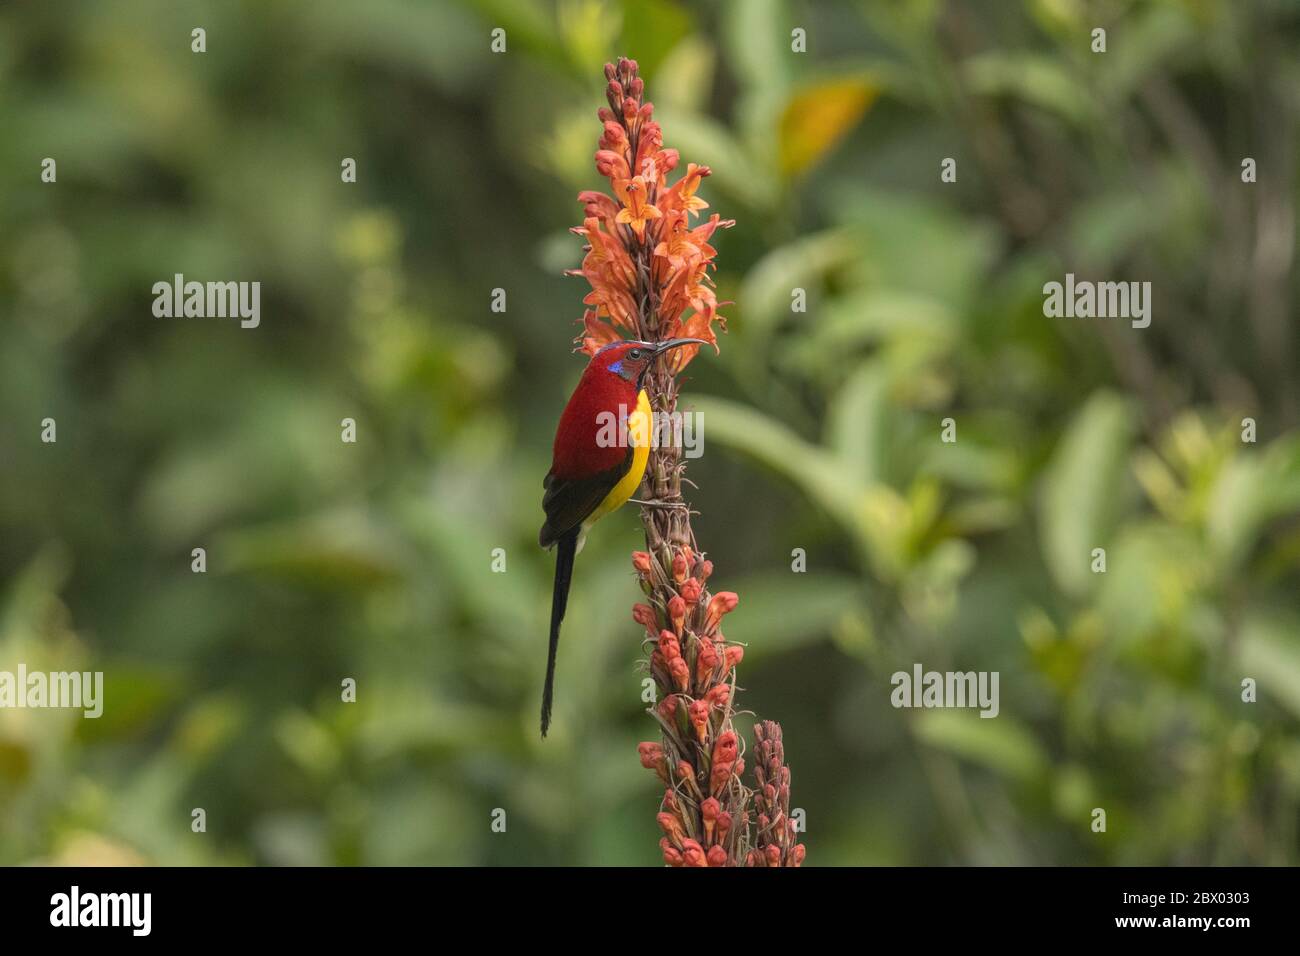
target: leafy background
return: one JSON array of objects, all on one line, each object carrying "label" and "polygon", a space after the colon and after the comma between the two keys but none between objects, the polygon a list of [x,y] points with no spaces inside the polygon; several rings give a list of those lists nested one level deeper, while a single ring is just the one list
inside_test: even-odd
[{"label": "leafy background", "polygon": [[[556,729],[544,744],[535,733],[552,560],[534,544],[553,424],[583,364],[567,350],[580,307],[575,191],[599,185],[591,163],[606,58],[637,56],[671,145],[715,170],[703,195],[738,226],[719,238],[719,297],[736,300],[721,355],[694,362],[685,393],[705,418],[705,456],[691,465],[699,537],[740,603],[727,632],[746,643],[743,705],[783,723],[811,864],[1296,864],[1300,788],[1300,447],[1294,263],[1300,18],[1293,3],[1214,0],[833,3],[729,2],[135,2],[6,4],[0,21],[0,667],[104,670],[108,705],[97,722],[59,711],[0,711],[0,861],[280,864],[655,864],[657,788],[634,754],[653,726],[641,711],[630,553],[640,538],[631,508],[604,522],[581,557],[561,654]],[[151,317],[151,284],[174,275],[262,281],[262,327]],[[891,709],[889,674],[919,661],[929,668],[1001,671],[1001,715]],[[1065,274],[1153,282],[1153,325],[1043,317],[1041,287]],[[58,159],[58,185],[38,182],[43,157]],[[357,158],[359,183],[340,183],[341,157]],[[1108,28],[1108,53],[1089,52],[1092,27]],[[1259,182],[1240,183],[1241,157],[1258,160]],[[507,54],[488,52],[491,28],[507,29]],[[1091,548],[1107,548],[1108,573],[1089,572]],[[1240,701],[1242,677],[1259,680],[1259,703]],[[194,546],[208,549],[209,573],[190,573]],[[208,53],[190,53],[192,27],[207,28]],[[58,444],[38,441],[44,417],[58,420]],[[358,420],[357,444],[339,442],[343,417]],[[1239,441],[1245,415],[1258,419],[1258,443]],[[340,704],[339,683],[358,680],[358,703]],[[957,419],[958,443],[938,441],[944,417]],[[207,810],[208,833],[190,832],[191,808]],[[807,30],[808,53],[789,52],[793,27]],[[1094,806],[1108,810],[1108,832],[1090,832]],[[807,289],[808,312],[791,312],[791,288]],[[491,549],[506,549],[508,573],[491,573]],[[938,180],[947,156],[959,161],[955,185]],[[508,290],[504,315],[488,310],[495,287]],[[806,549],[808,572],[791,573],[792,549]]]}]

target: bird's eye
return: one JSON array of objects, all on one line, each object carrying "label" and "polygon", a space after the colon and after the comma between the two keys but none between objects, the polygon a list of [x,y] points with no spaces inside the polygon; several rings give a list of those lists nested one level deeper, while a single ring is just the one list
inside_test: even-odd
[{"label": "bird's eye", "polygon": [[640,349],[634,348],[628,353],[628,357],[633,360],[641,358],[642,353]]}]

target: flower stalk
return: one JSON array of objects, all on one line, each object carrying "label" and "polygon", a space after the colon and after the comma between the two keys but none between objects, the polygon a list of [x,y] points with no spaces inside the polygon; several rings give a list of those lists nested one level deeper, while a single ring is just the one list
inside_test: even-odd
[{"label": "flower stalk", "polygon": [[[647,550],[633,552],[633,566],[647,600],[633,607],[633,619],[642,626],[647,665],[658,689],[657,703],[648,711],[659,724],[662,739],[639,744],[640,762],[658,776],[665,788],[658,819],[664,861],[673,866],[800,865],[804,854],[789,826],[789,780],[777,724],[766,722],[754,730],[760,744],[757,794],[743,784],[743,742],[734,727],[736,672],[745,648],[723,635],[724,618],[739,602],[735,592],[710,592],[713,565],[698,546],[691,525],[691,512],[681,492],[685,464],[680,443],[661,441],[653,445],[639,496]],[[696,194],[710,168],[692,163],[671,185],[668,178],[681,164],[677,150],[666,148],[635,61],[624,58],[605,67],[607,106],[597,112],[604,129],[595,154],[596,170],[610,181],[611,193],[583,191],[584,223],[572,230],[587,240],[580,274],[591,284],[578,347],[589,354],[623,337],[655,342],[676,338],[698,338],[718,350],[714,324],[726,329],[710,276],[716,251],[709,243],[716,230],[735,224],[715,214],[693,226],[708,204]],[[673,350],[651,368],[645,386],[656,421],[676,421],[679,373],[692,361],[701,346],[687,345]],[[751,821],[751,804],[755,799],[759,817]]]}]

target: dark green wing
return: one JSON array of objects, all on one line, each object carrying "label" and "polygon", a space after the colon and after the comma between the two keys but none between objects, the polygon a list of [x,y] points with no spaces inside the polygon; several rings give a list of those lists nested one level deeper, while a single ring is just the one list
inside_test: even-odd
[{"label": "dark green wing", "polygon": [[616,467],[581,478],[563,478],[549,473],[544,480],[543,510],[547,516],[539,535],[539,542],[543,548],[549,548],[566,533],[577,528],[596,509],[609,493],[627,473],[633,459],[633,449],[629,445],[625,460]]}]

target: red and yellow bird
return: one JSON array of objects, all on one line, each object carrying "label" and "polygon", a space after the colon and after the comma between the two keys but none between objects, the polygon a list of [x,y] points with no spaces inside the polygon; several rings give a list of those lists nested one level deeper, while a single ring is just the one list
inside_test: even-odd
[{"label": "red and yellow bird", "polygon": [[[592,357],[561,417],[553,445],[553,464],[544,481],[543,508],[547,517],[538,537],[542,548],[557,547],[548,656],[541,711],[541,733],[544,738],[550,725],[555,667],[560,627],[565,613],[574,560],[592,523],[624,504],[638,488],[646,469],[650,448],[651,409],[643,385],[646,374],[655,358],[674,348],[690,344],[702,344],[702,340],[683,338],[659,342],[617,341],[604,347]],[[625,421],[625,433],[617,431]]]}]

